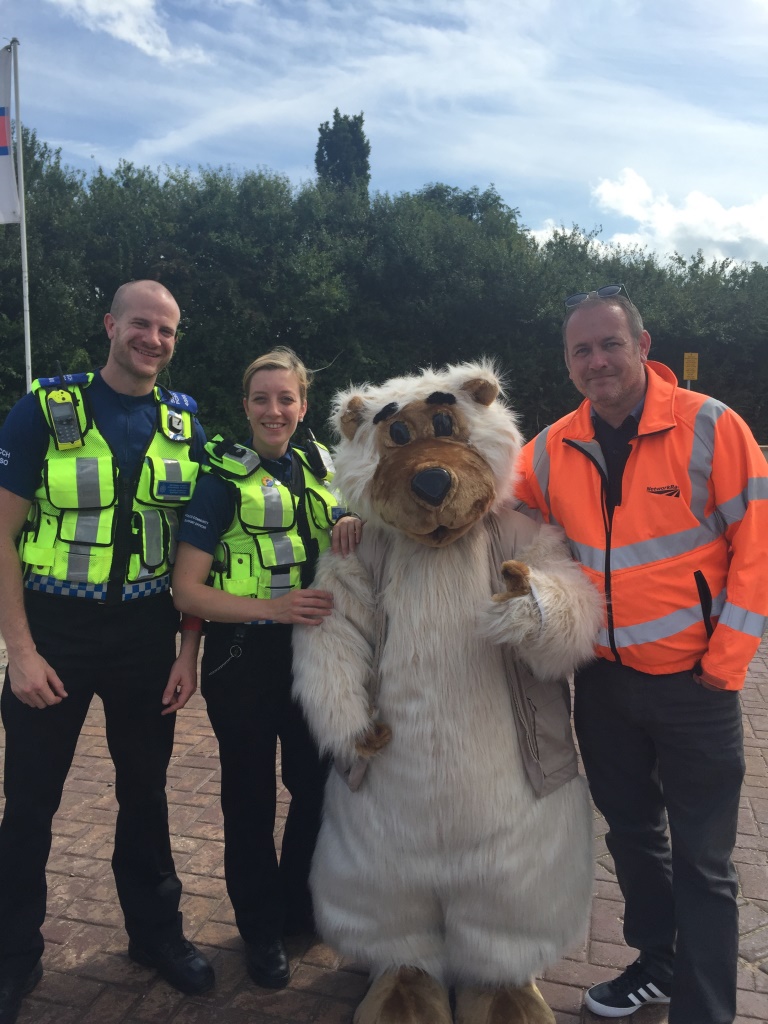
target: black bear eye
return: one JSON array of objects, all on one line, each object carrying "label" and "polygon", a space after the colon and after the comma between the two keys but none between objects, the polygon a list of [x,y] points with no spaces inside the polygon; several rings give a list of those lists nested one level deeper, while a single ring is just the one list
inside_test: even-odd
[{"label": "black bear eye", "polygon": [[452,435],[453,431],[453,423],[451,417],[445,413],[438,413],[433,418],[433,422],[434,432],[436,437],[447,437]]},{"label": "black bear eye", "polygon": [[392,439],[397,445],[404,445],[408,444],[411,438],[410,433],[406,425],[401,421],[396,421],[391,424],[389,432]]}]

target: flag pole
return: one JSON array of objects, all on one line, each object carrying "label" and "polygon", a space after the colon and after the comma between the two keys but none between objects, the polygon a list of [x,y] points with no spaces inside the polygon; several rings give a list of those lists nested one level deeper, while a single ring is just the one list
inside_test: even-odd
[{"label": "flag pole", "polygon": [[31,389],[32,378],[31,371],[31,341],[27,244],[25,210],[25,196],[23,162],[23,145],[19,95],[18,52],[19,40],[15,36],[10,43],[13,59],[16,131],[17,178],[19,199],[23,311],[24,331],[26,388],[29,393]]}]

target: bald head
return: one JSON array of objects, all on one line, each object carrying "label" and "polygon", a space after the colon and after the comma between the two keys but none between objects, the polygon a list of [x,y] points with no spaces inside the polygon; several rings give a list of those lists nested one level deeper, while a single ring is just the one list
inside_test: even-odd
[{"label": "bald head", "polygon": [[113,298],[110,313],[115,320],[119,320],[124,314],[129,305],[136,301],[140,302],[149,297],[163,300],[167,304],[172,304],[178,314],[177,319],[180,319],[180,310],[176,301],[168,289],[159,282],[146,279],[127,282],[118,288]]}]

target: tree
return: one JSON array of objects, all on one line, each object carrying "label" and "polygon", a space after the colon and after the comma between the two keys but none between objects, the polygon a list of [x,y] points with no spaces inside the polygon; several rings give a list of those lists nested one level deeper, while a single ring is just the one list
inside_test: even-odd
[{"label": "tree", "polygon": [[362,112],[357,115],[341,115],[337,107],[334,111],[332,126],[328,121],[319,125],[319,137],[315,159],[315,165],[320,181],[335,187],[352,187],[367,190],[370,179],[370,144],[363,130],[364,117]]}]

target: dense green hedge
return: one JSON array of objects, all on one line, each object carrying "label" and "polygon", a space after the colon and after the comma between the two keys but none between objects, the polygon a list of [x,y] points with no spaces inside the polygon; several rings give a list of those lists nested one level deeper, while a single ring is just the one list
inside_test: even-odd
[{"label": "dense green hedge", "polygon": [[[86,177],[62,165],[60,155],[30,133],[24,136],[34,376],[102,364],[107,346],[101,319],[118,284],[135,277],[159,278],[173,291],[183,309],[182,338],[170,370],[170,384],[196,396],[208,432],[241,430],[238,382],[245,364],[274,343],[291,344],[311,367],[318,368],[310,418],[317,433],[324,435],[328,400],[337,387],[405,372],[416,367],[487,355],[495,357],[508,379],[510,396],[528,436],[575,405],[578,396],[567,379],[561,353],[562,297],[571,292],[622,281],[642,312],[653,339],[652,354],[681,375],[684,351],[700,353],[700,378],[695,386],[721,399],[743,414],[760,440],[767,440],[768,266],[706,261],[700,254],[663,261],[649,251],[604,246],[575,227],[539,245],[492,188],[463,190],[433,183],[414,193],[369,195],[364,187],[345,187],[322,182],[293,187],[285,176],[269,171],[146,169],[123,163],[112,173]],[[0,416],[24,391],[23,329],[18,226],[0,226]]]}]

